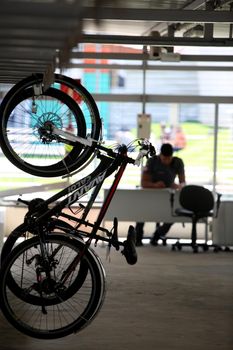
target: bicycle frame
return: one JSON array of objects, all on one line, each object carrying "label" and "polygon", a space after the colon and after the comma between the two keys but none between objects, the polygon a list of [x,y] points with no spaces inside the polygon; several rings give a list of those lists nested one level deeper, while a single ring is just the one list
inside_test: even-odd
[{"label": "bicycle frame", "polygon": [[[54,215],[64,217],[74,221],[78,223],[78,227],[83,224],[92,228],[90,235],[83,231],[77,230],[77,226],[71,233],[79,237],[83,236],[88,238],[83,245],[83,248],[77,255],[66,270],[61,283],[64,284],[80,261],[89,247],[93,239],[108,242],[109,246],[114,246],[118,251],[120,246],[125,247],[125,242],[118,242],[117,223],[117,219],[115,218],[112,232],[100,226],[102,221],[109,206],[122,176],[128,163],[135,161],[127,156],[127,147],[122,145],[118,153],[114,152],[110,149],[103,148],[109,155],[99,155],[101,161],[98,167],[89,175],[69,186],[47,200],[39,203],[39,207],[36,212],[31,210],[26,214],[25,219],[29,224],[33,225],[34,231],[38,232],[40,243],[41,252],[43,259],[43,266],[41,266],[40,271],[46,274],[46,278],[50,281],[51,277],[47,254],[44,244],[46,241],[46,227],[45,223]],[[95,199],[100,190],[105,179],[113,173],[117,168],[118,170],[115,177],[101,208],[96,221],[92,224],[84,220],[90,210]],[[77,218],[73,216],[61,212],[63,208],[68,207],[79,199],[83,195],[93,188],[94,189],[86,210],[81,218]],[[68,196],[59,203],[50,209],[47,206],[67,194]],[[123,253],[130,264],[131,257],[134,253],[132,249],[132,253]],[[97,234],[98,229],[106,233],[107,237],[102,236]],[[45,312],[45,306],[41,304],[42,308],[42,312]],[[39,274],[38,281],[42,278]]]},{"label": "bicycle frame", "polygon": [[[146,155],[155,153],[154,147],[150,144],[142,143],[139,154],[135,160],[127,156],[127,145],[120,145],[118,151],[116,152],[109,148],[103,146],[95,140],[89,138],[85,139],[79,136],[76,136],[62,130],[55,128],[52,123],[48,122],[43,126],[41,137],[54,138],[61,142],[77,142],[81,143],[87,147],[93,147],[97,153],[97,157],[101,159],[99,166],[89,175],[69,186],[47,200],[44,201],[39,199],[39,204],[34,206],[31,211],[29,206],[29,212],[26,214],[25,219],[29,225],[31,224],[33,228],[37,227],[39,232],[45,232],[38,229],[45,227],[45,223],[53,216],[59,217],[63,217],[76,222],[78,224],[71,233],[88,237],[87,244],[89,246],[93,238],[108,242],[119,249],[119,245],[125,245],[118,242],[117,227],[117,217],[114,221],[113,232],[100,226],[102,221],[109,206],[122,176],[128,163],[139,165],[142,158]],[[89,223],[86,218],[102,186],[105,179],[118,169],[119,169],[111,186],[100,210],[99,214],[95,223]],[[62,210],[66,207],[70,208],[71,205],[77,201],[92,188],[94,188],[93,192],[81,218],[77,218],[71,215],[63,213]],[[82,224],[92,228],[91,233],[88,235],[86,231],[77,230]],[[68,196],[49,210],[48,205],[53,203],[64,196]],[[103,232],[109,237],[107,238],[96,234],[98,230]]]},{"label": "bicycle frame", "polygon": [[[78,224],[74,229],[73,234],[82,225],[93,228],[89,234],[83,231],[78,231],[83,235],[88,237],[90,241],[94,238],[109,242],[112,235],[107,229],[100,226],[102,221],[109,206],[122,176],[128,163],[134,163],[133,159],[127,156],[127,148],[123,144],[120,148],[119,152],[115,152],[111,149],[100,146],[97,147],[105,151],[108,155],[99,154],[98,157],[102,160],[98,166],[90,175],[86,176],[67,187],[48,199],[40,203],[26,214],[25,219],[28,223],[34,227],[41,227],[53,216],[62,217],[74,221]],[[112,174],[112,173],[118,169],[111,187],[110,188],[101,208],[95,223],[91,223],[85,220],[106,178]],[[63,209],[72,205],[93,188],[94,188],[93,192],[88,202],[86,207],[83,207],[84,211],[80,218],[62,212]],[[52,204],[64,196],[67,197],[60,202],[49,209],[48,206]],[[98,230],[106,233],[109,238],[97,235]],[[113,241],[116,241],[115,236]]]}]

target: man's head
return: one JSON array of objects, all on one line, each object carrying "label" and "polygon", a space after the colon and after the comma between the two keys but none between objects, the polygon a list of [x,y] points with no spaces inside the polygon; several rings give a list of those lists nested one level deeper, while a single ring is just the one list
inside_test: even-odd
[{"label": "man's head", "polygon": [[164,165],[169,165],[171,163],[173,156],[173,148],[171,144],[169,143],[164,143],[161,147],[160,153],[160,157],[161,161]]}]

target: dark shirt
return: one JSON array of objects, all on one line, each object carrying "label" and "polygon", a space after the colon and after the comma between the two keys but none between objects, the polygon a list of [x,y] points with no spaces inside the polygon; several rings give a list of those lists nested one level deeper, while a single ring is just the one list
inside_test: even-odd
[{"label": "dark shirt", "polygon": [[166,187],[171,187],[171,186],[174,182],[177,175],[183,175],[184,173],[184,164],[181,158],[175,157],[173,157],[171,163],[168,165],[164,165],[161,161],[160,157],[159,156],[155,156],[149,159],[148,159],[146,167],[151,176],[151,178],[153,182],[162,181],[164,182]]}]

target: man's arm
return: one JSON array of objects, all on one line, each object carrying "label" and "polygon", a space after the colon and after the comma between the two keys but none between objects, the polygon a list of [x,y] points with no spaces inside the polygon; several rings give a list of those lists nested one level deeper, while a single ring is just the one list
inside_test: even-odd
[{"label": "man's arm", "polygon": [[185,169],[184,164],[182,158],[181,161],[181,167],[179,172],[178,173],[179,184],[179,188],[181,188],[185,185],[186,181],[185,174]]},{"label": "man's arm", "polygon": [[183,172],[178,174],[179,184],[173,183],[171,187],[171,188],[176,189],[180,189],[184,186],[186,181],[185,178],[185,173]]},{"label": "man's arm", "polygon": [[182,173],[178,175],[179,183],[181,184],[185,184],[186,180],[185,177],[185,173]]},{"label": "man's arm", "polygon": [[185,170],[183,160],[179,158],[176,158],[176,161],[180,162],[178,163],[179,165],[177,169],[177,174],[179,182],[179,184],[173,183],[171,187],[171,188],[176,189],[180,189],[184,186],[185,186],[186,181],[185,174]]},{"label": "man's arm", "polygon": [[180,174],[179,176],[178,174],[179,184],[173,183],[171,186],[172,189],[176,189],[178,190],[182,188],[185,184],[185,174]]},{"label": "man's arm", "polygon": [[164,188],[166,187],[164,182],[162,181],[153,182],[151,178],[151,176],[148,170],[146,169],[144,169],[142,173],[141,182],[141,187],[144,188]]}]

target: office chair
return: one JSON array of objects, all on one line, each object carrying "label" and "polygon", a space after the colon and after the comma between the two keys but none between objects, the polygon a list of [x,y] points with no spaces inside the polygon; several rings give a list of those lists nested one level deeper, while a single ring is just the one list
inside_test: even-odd
[{"label": "office chair", "polygon": [[175,244],[172,245],[172,250],[176,249],[181,250],[183,246],[191,246],[194,253],[198,253],[198,247],[201,246],[205,252],[209,247],[213,247],[217,251],[221,248],[215,245],[208,245],[207,240],[203,243],[197,243],[197,224],[199,220],[201,220],[207,223],[208,217],[217,217],[220,204],[220,200],[221,194],[217,194],[217,198],[216,201],[211,191],[202,186],[194,185],[187,185],[180,190],[179,203],[182,207],[174,209],[174,193],[171,193],[171,198],[170,196],[172,215],[175,216],[182,216],[189,217],[192,222],[191,239],[191,243],[182,243],[178,240]]}]

